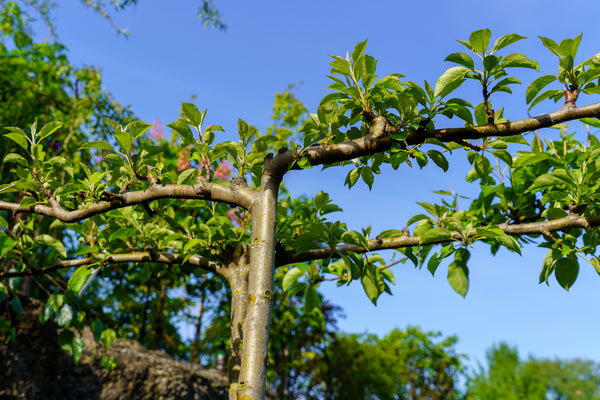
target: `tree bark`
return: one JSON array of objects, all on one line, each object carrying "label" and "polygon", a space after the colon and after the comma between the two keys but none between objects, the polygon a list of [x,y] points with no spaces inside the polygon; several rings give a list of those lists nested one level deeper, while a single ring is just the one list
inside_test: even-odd
[{"label": "tree bark", "polygon": [[250,210],[252,219],[252,232],[250,248],[250,264],[248,294],[248,308],[243,330],[244,338],[241,368],[237,391],[239,400],[265,399],[266,374],[268,361],[268,344],[270,320],[273,301],[273,289],[275,258],[276,230],[278,191],[284,173],[287,169],[287,163],[280,163],[279,168],[274,159],[266,163],[262,178],[260,195],[252,205]]},{"label": "tree bark", "polygon": [[229,397],[230,400],[237,400],[241,366],[243,344],[244,340],[243,331],[248,305],[248,283],[249,261],[247,253],[244,253],[239,259],[230,263],[228,267],[225,275],[228,281],[232,292],[231,303],[230,351],[229,370],[229,380],[230,384]]}]

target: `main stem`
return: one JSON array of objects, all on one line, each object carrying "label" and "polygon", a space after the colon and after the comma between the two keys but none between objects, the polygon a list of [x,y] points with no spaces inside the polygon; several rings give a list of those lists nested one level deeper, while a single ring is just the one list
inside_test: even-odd
[{"label": "main stem", "polygon": [[248,307],[243,329],[242,365],[237,389],[239,400],[261,400],[265,398],[266,375],[268,363],[268,343],[271,311],[273,302],[273,290],[278,192],[281,178],[270,174],[267,167],[263,174],[260,194],[251,207],[252,225],[248,295]]},{"label": "main stem", "polygon": [[230,385],[229,400],[237,400],[237,392],[241,366],[241,354],[243,347],[243,331],[244,321],[246,317],[248,301],[248,282],[249,260],[245,251],[240,257],[229,264],[225,272],[232,292],[230,347],[230,362],[229,379]]}]

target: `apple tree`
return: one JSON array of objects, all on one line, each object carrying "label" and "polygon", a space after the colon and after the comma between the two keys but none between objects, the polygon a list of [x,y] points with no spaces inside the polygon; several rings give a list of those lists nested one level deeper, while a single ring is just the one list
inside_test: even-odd
[{"label": "apple tree", "polygon": [[[590,133],[582,143],[565,129],[554,139],[531,133],[573,120],[597,127],[600,103],[579,106],[580,98],[599,93],[600,55],[575,63],[581,36],[556,42],[543,36],[540,43],[558,57],[557,75],[541,75],[528,85],[525,98],[531,109],[547,99],[561,105],[553,112],[511,122],[497,99],[522,82],[515,75],[523,69],[539,70],[539,64],[523,54],[507,50],[525,37],[510,33],[491,42],[491,30],[482,29],[459,41],[463,51],[452,53],[445,60],[454,64],[432,84],[417,85],[400,74],[376,76],[376,59],[365,53],[367,41],[359,43],[344,57],[332,57],[330,92],[294,137],[272,131],[263,134],[243,120],[237,121],[238,141],[220,141],[221,126],[205,123],[207,112],[183,102],[180,118],[167,126],[179,137],[167,147],[148,138],[149,123],[105,119],[106,137],[95,137],[83,142],[76,153],[57,155],[49,144],[64,123],[31,124],[28,128],[6,125],[4,136],[16,149],[5,156],[2,164],[12,172],[1,184],[0,256],[5,269],[0,273],[2,298],[18,310],[19,302],[14,293],[23,277],[49,277],[43,319],[55,318],[65,327],[90,325],[97,339],[108,346],[115,334],[81,304],[80,298],[95,277],[125,277],[135,268],[135,276],[165,293],[173,280],[198,284],[207,273],[226,282],[231,292],[230,339],[230,399],[264,399],[270,322],[274,298],[275,269],[290,266],[281,280],[282,291],[304,295],[306,313],[319,310],[318,286],[327,278],[342,284],[360,282],[373,303],[394,281],[391,265],[374,252],[394,248],[407,260],[434,273],[445,264],[449,283],[461,296],[468,292],[470,250],[475,245],[489,246],[493,254],[501,247],[520,253],[522,243],[533,242],[548,250],[541,268],[540,281],[548,282],[552,274],[567,291],[574,284],[582,261],[600,272],[600,262],[595,256],[600,218],[597,209],[600,142]],[[449,153],[464,153],[472,169],[466,178],[480,185],[480,195],[466,208],[458,209],[455,199],[438,204],[422,202],[423,211],[396,229],[372,235],[368,229],[356,232],[330,215],[339,209],[324,191],[299,204],[282,190],[282,179],[289,171],[319,167],[351,166],[345,182],[351,188],[361,179],[370,187],[385,163],[401,173],[410,167],[432,164],[446,171]],[[451,96],[463,84],[477,85],[483,97],[474,101]],[[85,343],[69,330],[63,340],[77,358]],[[233,166],[234,179],[221,179],[224,160]],[[38,232],[38,222],[51,220],[46,233]],[[90,163],[80,162],[78,154],[87,154]],[[33,262],[43,253],[46,263]]]}]

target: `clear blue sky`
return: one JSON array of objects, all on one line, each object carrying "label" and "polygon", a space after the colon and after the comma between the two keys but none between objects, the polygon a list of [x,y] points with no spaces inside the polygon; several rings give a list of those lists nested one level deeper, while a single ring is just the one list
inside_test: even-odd
[{"label": "clear blue sky", "polygon": [[[357,43],[369,37],[367,52],[377,58],[380,77],[396,71],[421,84],[425,79],[432,83],[451,65],[442,61],[449,53],[464,50],[454,39],[467,39],[471,31],[485,27],[492,29],[493,39],[503,34],[515,32],[530,38],[514,46],[514,50],[524,52],[542,64],[541,74],[553,73],[557,67],[554,56],[542,47],[537,34],[560,40],[584,32],[580,53],[583,61],[597,53],[599,5],[594,2],[541,0],[513,1],[356,1],[352,0],[216,1],[230,30],[223,32],[205,30],[195,16],[198,2],[145,0],[130,10],[113,14],[117,23],[134,33],[129,39],[118,38],[105,20],[82,6],[79,0],[61,1],[55,15],[59,38],[69,49],[72,62],[102,67],[105,85],[121,103],[130,103],[141,119],[151,122],[158,118],[165,124],[177,119],[180,102],[196,96],[195,104],[208,109],[208,121],[226,127],[225,141],[234,139],[236,122],[239,117],[263,129],[268,125],[275,91],[283,91],[289,84],[303,82],[296,95],[313,111],[327,91],[330,54],[343,55]],[[365,296],[359,283],[340,288],[325,283],[321,289],[331,301],[343,306],[347,317],[338,323],[343,331],[384,334],[391,329],[411,325],[459,336],[458,351],[469,354],[472,362],[483,361],[486,348],[502,340],[517,346],[522,356],[600,359],[598,307],[600,280],[590,265],[583,264],[578,280],[569,293],[552,280],[550,287],[537,284],[544,252],[532,247],[524,248],[524,257],[504,252],[493,258],[484,247],[473,252],[470,264],[471,288],[465,300],[454,292],[447,283],[443,266],[434,277],[407,264],[394,266],[396,281],[393,296],[383,295],[375,308]],[[324,187],[345,212],[338,217],[355,229],[371,224],[375,233],[389,228],[401,229],[411,215],[422,212],[416,202],[438,200],[433,190],[453,188],[464,195],[476,190],[464,181],[467,165],[465,154],[453,158],[455,162],[446,174],[433,165],[422,170],[403,167],[397,171],[385,170],[370,192],[362,183],[350,191],[343,186],[344,171],[294,171],[285,180],[292,193],[313,195]],[[514,96],[499,94],[495,106],[505,106],[508,119],[527,117],[523,88],[517,88]],[[480,102],[475,89],[465,88],[464,94],[475,104]],[[553,102],[534,108],[535,113],[554,110]],[[521,76],[526,85],[539,74],[529,71]],[[580,100],[580,104],[598,101],[589,97]]]}]

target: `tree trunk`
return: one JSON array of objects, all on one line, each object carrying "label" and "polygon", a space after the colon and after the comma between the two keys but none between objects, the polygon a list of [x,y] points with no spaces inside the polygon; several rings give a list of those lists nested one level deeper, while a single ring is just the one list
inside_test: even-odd
[{"label": "tree trunk", "polygon": [[248,281],[249,261],[246,252],[240,259],[230,264],[227,269],[227,278],[232,292],[230,345],[229,376],[230,387],[229,396],[230,400],[237,400],[238,396],[237,391],[241,368],[242,352],[244,340],[243,332],[244,322],[246,316],[248,304]]},{"label": "tree trunk", "polygon": [[273,302],[273,290],[278,191],[282,176],[270,171],[267,164],[263,173],[260,195],[252,205],[251,209],[252,225],[248,295],[248,308],[243,329],[244,344],[243,344],[241,369],[237,387],[238,399],[249,400],[260,400],[265,398],[266,375],[268,360],[267,354],[271,311]]}]

